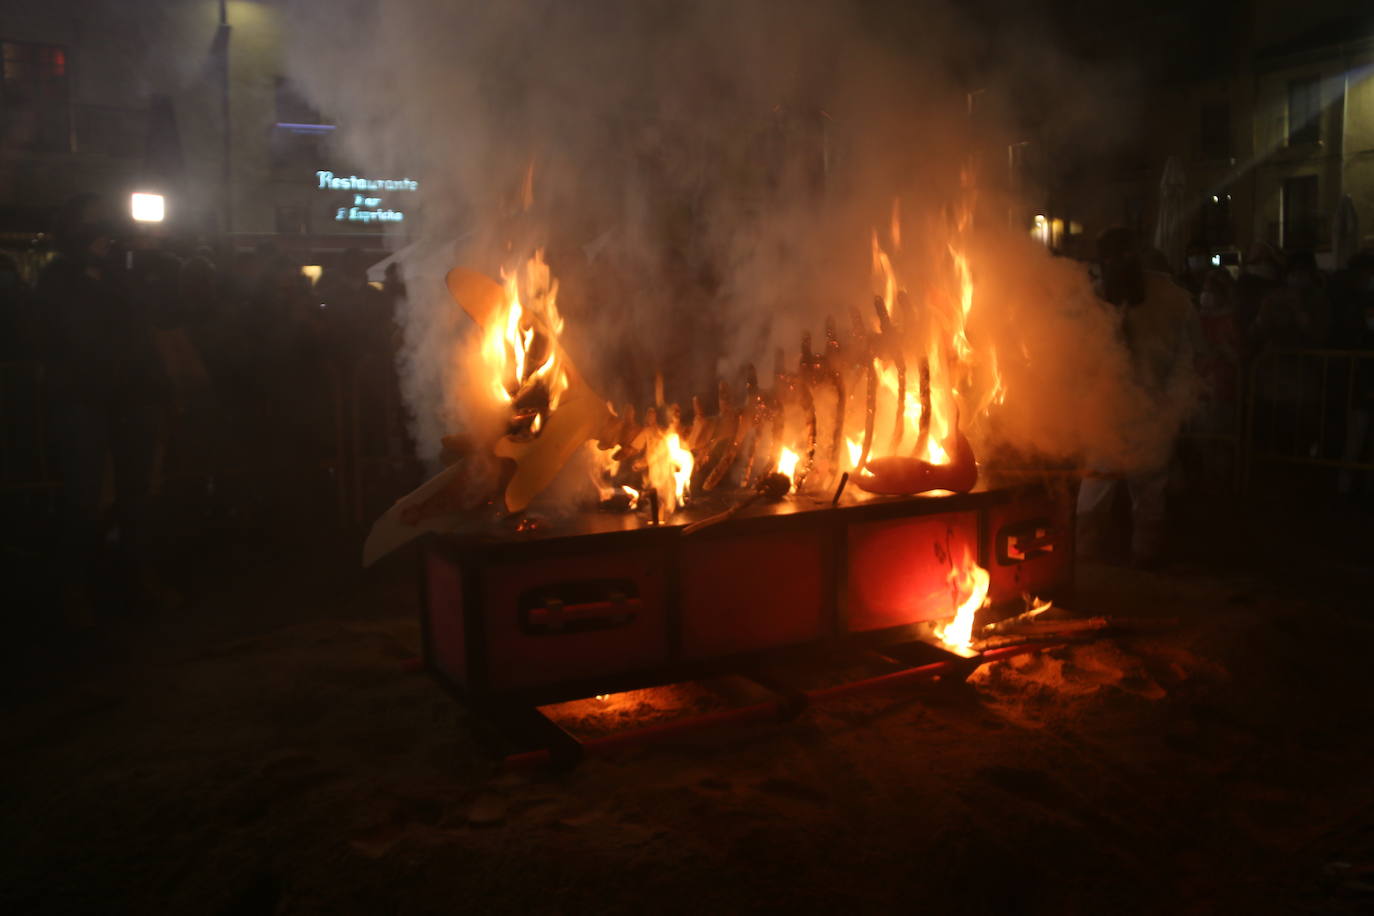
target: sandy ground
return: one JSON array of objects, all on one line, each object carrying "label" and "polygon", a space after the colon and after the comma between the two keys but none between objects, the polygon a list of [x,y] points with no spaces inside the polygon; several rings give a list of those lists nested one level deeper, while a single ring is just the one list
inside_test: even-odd
[{"label": "sandy ground", "polygon": [[301,538],[196,545],[185,579],[191,602],[181,614],[117,623],[76,644],[11,645],[3,750],[4,817],[0,825],[0,905],[6,913],[309,913],[887,911],[945,913],[1356,913],[1374,910],[1374,696],[1367,676],[1373,633],[1368,519],[1301,508],[1194,512],[1185,519],[1179,561],[1159,573],[1085,565],[1074,604],[1080,613],[1179,618],[1177,629],[1112,639],[983,667],[968,684],[890,691],[809,710],[793,723],[730,729],[590,762],[568,775],[498,774],[479,750],[462,707],[407,663],[419,649],[411,568],[398,562],[364,576],[350,567],[351,542],[300,549]]}]

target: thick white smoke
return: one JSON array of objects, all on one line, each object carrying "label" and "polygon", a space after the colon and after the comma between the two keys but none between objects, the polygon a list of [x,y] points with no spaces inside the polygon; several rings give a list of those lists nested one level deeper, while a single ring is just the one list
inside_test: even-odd
[{"label": "thick white smoke", "polygon": [[[1036,44],[1005,18],[981,26],[944,3],[753,0],[649,0],[457,2],[450,0],[295,0],[291,7],[291,79],[338,126],[344,154],[374,172],[421,178],[421,202],[407,217],[405,344],[402,380],[423,458],[437,454],[439,437],[474,421],[464,366],[473,329],[443,289],[446,270],[461,263],[492,274],[509,254],[543,244],[563,289],[558,303],[569,321],[564,340],[584,373],[608,398],[648,402],[652,372],[663,370],[672,401],[711,391],[718,374],[732,378],[751,360],[767,378],[777,345],[794,361],[801,329],[819,335],[827,313],[846,325],[850,307],[869,308],[871,227],[885,226],[894,196],[917,225],[936,225],[961,204],[960,174],[981,144],[1013,135],[968,118],[967,91],[982,87],[1013,123],[1024,114],[1011,87],[1059,85],[1080,92],[1041,117],[1060,118],[1059,132],[1090,127],[1100,139],[1110,123],[1085,92],[1098,78]],[[1034,247],[1022,229],[979,231],[975,265],[979,292],[971,332],[996,340],[1016,411],[985,426],[984,435],[1031,453],[1066,458],[1145,456],[1169,433],[1130,378],[1128,357],[1078,271]],[[1003,161],[992,155],[982,160],[983,214],[1009,213],[999,189]],[[533,163],[535,207],[521,211],[520,188]]]}]

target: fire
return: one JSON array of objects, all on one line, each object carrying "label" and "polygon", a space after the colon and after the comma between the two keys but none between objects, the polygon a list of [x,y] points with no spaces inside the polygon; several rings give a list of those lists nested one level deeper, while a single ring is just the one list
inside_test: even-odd
[{"label": "fire", "polygon": [[[925,286],[920,308],[913,307],[899,274],[905,264],[921,255],[921,246],[905,250],[900,201],[894,199],[888,235],[893,249],[885,250],[875,228],[870,237],[872,276],[878,313],[876,327],[865,325],[877,334],[872,369],[880,385],[875,407],[879,425],[873,455],[881,456],[888,440],[881,435],[883,418],[896,419],[896,431],[890,440],[894,450],[913,449],[915,456],[932,465],[946,465],[952,462],[953,444],[961,414],[971,421],[1005,398],[995,349],[989,344],[976,351],[968,335],[968,323],[978,298],[968,238],[972,225],[971,175],[964,175],[964,204],[956,213],[954,225],[936,232],[937,244],[925,248],[927,264],[917,260],[911,267],[922,276],[945,277],[946,282]],[[931,262],[944,263],[941,269],[933,270]],[[860,463],[851,456],[851,466]]]},{"label": "fire", "polygon": [[694,467],[694,458],[692,452],[683,446],[676,430],[658,432],[648,437],[646,452],[646,465],[649,484],[657,492],[665,517],[686,503],[690,495],[690,483]]},{"label": "fire", "polygon": [[[543,257],[543,250],[537,250],[522,266],[511,271],[502,270],[505,315],[487,326],[482,345],[482,357],[489,371],[493,395],[500,402],[511,405],[542,382],[547,392],[547,412],[553,412],[568,384],[567,372],[560,366],[559,336],[563,329],[563,321],[556,304],[558,288]],[[531,425],[531,432],[537,433],[542,423],[542,412],[536,415]]]},{"label": "fire", "polygon": [[956,608],[953,620],[947,624],[935,628],[935,636],[953,649],[966,650],[971,648],[973,627],[977,612],[986,604],[989,585],[989,573],[975,563],[970,552],[966,546],[962,564],[951,568],[947,578],[950,587],[952,602]]},{"label": "fire", "polygon": [[[900,201],[893,199],[887,227],[877,220],[870,233],[871,301],[851,319],[848,333],[833,320],[827,324],[825,345],[816,349],[805,335],[800,368],[790,371],[780,349],[771,392],[750,368],[748,402],[740,405],[722,384],[721,406],[713,420],[695,399],[689,422],[679,405],[666,403],[663,373],[654,373],[653,403],[642,426],[608,405],[606,414],[620,421],[601,436],[596,483],[604,498],[624,492],[634,504],[645,487],[654,491],[663,518],[688,502],[693,473],[699,463],[709,463],[701,482],[712,487],[727,479],[749,485],[773,454],[773,466],[796,486],[797,474],[855,472],[886,456],[914,457],[930,466],[952,466],[969,449],[959,426],[975,423],[1006,396],[994,347],[969,330],[975,307],[982,309],[974,260],[971,176],[965,176],[953,220],[936,216],[905,226]],[[559,446],[570,421],[552,422],[561,401],[573,405],[584,382],[571,365],[559,339],[565,326],[557,306],[558,287],[540,250],[502,272],[481,322],[482,380],[499,406],[513,416],[506,438]],[[523,198],[529,205],[531,176],[527,175]]]},{"label": "fire", "polygon": [[692,453],[681,446],[678,434],[671,431],[665,438],[668,453],[673,464],[673,474],[675,489],[675,497],[678,505],[685,504],[689,490],[694,464],[694,459]]},{"label": "fire", "polygon": [[783,474],[793,481],[793,487],[795,487],[795,474],[797,465],[799,461],[799,455],[788,448],[782,447],[776,464],[777,472]]},{"label": "fire", "polygon": [[631,508],[635,508],[638,504],[640,496],[640,491],[628,486],[622,485],[621,488],[622,492],[628,496]]}]

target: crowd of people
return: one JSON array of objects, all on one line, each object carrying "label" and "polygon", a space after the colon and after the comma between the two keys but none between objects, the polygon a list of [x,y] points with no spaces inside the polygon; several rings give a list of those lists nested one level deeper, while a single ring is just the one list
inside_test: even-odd
[{"label": "crowd of people", "polygon": [[[358,366],[370,361],[394,387],[395,307],[405,293],[393,264],[379,284],[367,279],[372,258],[354,249],[336,254],[314,278],[272,244],[225,254],[191,244],[132,245],[103,199],[87,194],[69,201],[55,220],[52,257],[26,277],[13,260],[0,255],[0,361],[9,366],[42,366],[42,389],[30,427],[42,427],[52,475],[59,481],[54,552],[64,557],[64,603],[79,616],[92,595],[110,589],[91,585],[113,550],[134,601],[159,601],[162,589],[142,543],[152,488],[171,468],[192,468],[213,488],[217,468],[271,467],[262,479],[295,487],[333,460],[332,473],[340,471],[341,390]],[[1123,228],[1100,237],[1094,271],[1099,297],[1119,308],[1124,336],[1143,377],[1164,396],[1180,366],[1199,382],[1189,398],[1201,397],[1189,426],[1194,443],[1239,435],[1246,402],[1276,417],[1266,428],[1309,456],[1350,464],[1374,460],[1374,358],[1347,360],[1336,377],[1310,360],[1268,360],[1275,351],[1374,351],[1374,251],[1361,251],[1333,273],[1322,272],[1313,253],[1253,245],[1237,271],[1216,265],[1203,244],[1189,245],[1181,273]],[[1126,476],[1104,466],[1080,490],[1080,539],[1091,548],[1094,519],[1101,520],[1124,481],[1134,507],[1133,551],[1139,560],[1155,559],[1164,538],[1164,499],[1171,475],[1162,466]],[[1342,470],[1340,492],[1369,497],[1374,476]],[[1202,445],[1197,452],[1205,476],[1216,459],[1233,463],[1239,455]],[[1314,409],[1325,440],[1308,443]],[[23,399],[10,396],[6,410],[23,409]],[[1325,395],[1345,390],[1350,400]]]},{"label": "crowd of people", "polygon": [[1174,273],[1163,253],[1142,244],[1133,231],[1117,226],[1100,235],[1090,269],[1098,297],[1115,310],[1137,380],[1153,396],[1160,416],[1185,416],[1184,436],[1169,453],[1138,460],[1133,467],[1092,466],[1078,493],[1079,553],[1104,558],[1117,554],[1116,496],[1123,488],[1131,498],[1129,547],[1132,563],[1149,566],[1159,562],[1166,543],[1167,493],[1186,482],[1209,488],[1226,487],[1235,480],[1244,448],[1292,459],[1338,463],[1338,493],[1365,501],[1374,493],[1374,477],[1351,466],[1374,461],[1370,419],[1374,402],[1374,251],[1361,251],[1328,276],[1310,250],[1281,254],[1268,244],[1254,244],[1237,272],[1215,263],[1204,243],[1189,244],[1182,270]]},{"label": "crowd of people", "polygon": [[[10,396],[10,406],[42,413],[43,442],[27,442],[31,451],[48,455],[48,472],[60,482],[52,554],[62,558],[62,600],[69,620],[90,616],[98,596],[119,594],[124,602],[142,605],[175,601],[157,573],[144,543],[152,488],[172,464],[199,472],[202,484],[212,487],[216,468],[271,465],[277,482],[301,483],[291,472],[322,468],[337,442],[337,393],[351,371],[365,359],[392,366],[394,339],[393,308],[404,292],[394,269],[381,284],[368,283],[369,257],[354,249],[337,254],[313,283],[298,261],[269,244],[225,258],[194,244],[135,244],[102,198],[87,194],[68,202],[55,219],[52,257],[26,283],[13,259],[0,258],[0,293],[3,297],[3,362],[9,367],[42,366],[42,383],[29,406]],[[10,455],[10,470],[26,463]]]},{"label": "crowd of people", "polygon": [[[1206,248],[1197,242],[1189,246],[1185,266],[1177,281],[1192,294],[1203,332],[1197,360],[1204,401],[1196,429],[1204,433],[1238,432],[1245,385],[1251,385],[1258,422],[1254,431],[1266,450],[1351,464],[1374,460],[1374,444],[1369,435],[1369,417],[1374,398],[1374,360],[1334,358],[1336,353],[1374,351],[1374,250],[1361,250],[1331,273],[1320,270],[1314,252],[1299,249],[1285,254],[1262,242],[1251,246],[1237,275],[1212,263]],[[1369,496],[1368,482],[1347,469],[1338,478],[1342,494]]]}]

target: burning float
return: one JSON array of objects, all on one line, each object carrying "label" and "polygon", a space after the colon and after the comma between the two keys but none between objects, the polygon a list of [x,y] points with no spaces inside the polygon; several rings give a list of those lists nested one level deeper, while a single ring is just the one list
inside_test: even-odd
[{"label": "burning float", "polygon": [[[907,674],[969,673],[979,662],[975,616],[985,608],[1019,608],[1025,595],[1052,596],[1070,584],[1072,513],[1069,491],[978,465],[968,431],[1005,397],[995,349],[969,339],[969,317],[981,305],[969,252],[971,206],[945,224],[937,249],[918,253],[928,271],[916,282],[897,273],[903,230],[895,203],[886,246],[872,233],[873,290],[855,296],[863,304],[826,320],[820,338],[804,332],[794,353],[775,352],[771,378],[746,365],[738,381],[720,380],[711,406],[698,396],[685,406],[666,402],[661,375],[651,405],[610,404],[577,369],[564,346],[557,282],[539,250],[503,268],[499,280],[460,267],[447,274],[447,291],[480,335],[479,398],[501,422],[492,439],[445,438],[447,468],[379,520],[364,551],[367,562],[422,533],[424,652],[428,669],[484,713],[545,746],[571,748],[567,736],[536,711],[539,706],[730,672],[758,672],[763,661],[790,651],[866,651],[894,666],[880,681]],[[589,477],[586,502],[575,511],[540,512],[538,498],[571,474]],[[784,710],[806,693],[792,689]]]}]

